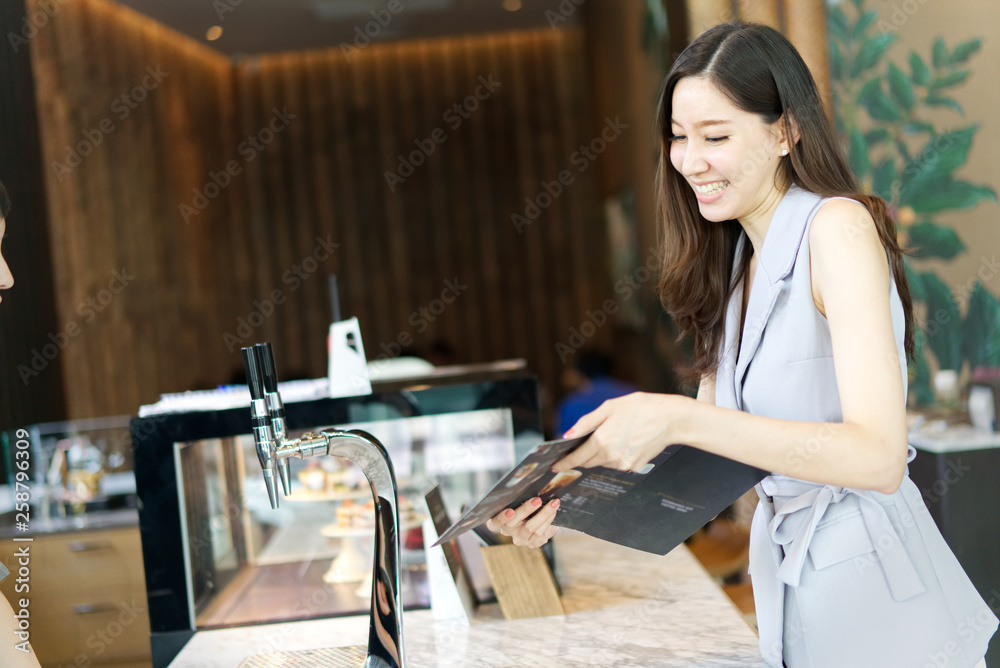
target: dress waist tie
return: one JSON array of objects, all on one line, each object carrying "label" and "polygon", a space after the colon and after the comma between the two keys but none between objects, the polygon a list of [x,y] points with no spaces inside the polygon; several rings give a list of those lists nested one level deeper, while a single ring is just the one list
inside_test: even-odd
[{"label": "dress waist tie", "polygon": [[[753,574],[758,576],[754,589],[759,608],[758,612],[761,651],[766,662],[772,666],[781,667],[784,623],[784,585],[798,587],[811,542],[818,526],[830,505],[846,502],[857,504],[876,558],[880,563],[893,599],[902,601],[922,593],[925,588],[884,507],[866,490],[820,485],[782,476],[768,476],[758,485],[762,506],[754,516],[751,544]],[[912,518],[912,513],[902,500],[902,494],[898,493],[891,498],[898,510],[902,525],[908,526],[906,518]],[[783,502],[773,503],[774,496],[786,498]],[[908,461],[912,461],[915,451],[911,446]],[[771,545],[781,546],[781,550],[772,550]],[[767,557],[774,552],[774,559]]]},{"label": "dress waist tie", "polygon": [[[775,504],[774,517],[767,526],[771,539],[783,548],[784,556],[777,571],[777,578],[786,585],[798,586],[808,550],[817,527],[831,503],[841,503],[847,498],[859,505],[862,519],[876,556],[881,564],[890,590],[895,600],[904,601],[924,591],[924,586],[883,505],[873,498],[870,491],[819,485],[792,479],[778,479],[769,476],[760,483],[767,496],[792,497],[783,503]],[[910,510],[901,508],[900,518],[910,517]],[[801,517],[796,523],[788,521],[794,517]]]}]

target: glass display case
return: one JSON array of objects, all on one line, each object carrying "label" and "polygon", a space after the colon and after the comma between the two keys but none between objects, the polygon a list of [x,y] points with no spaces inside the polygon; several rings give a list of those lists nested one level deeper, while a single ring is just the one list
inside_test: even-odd
[{"label": "glass display case", "polygon": [[[249,407],[157,415],[133,419],[132,426],[154,666],[165,666],[194,633],[209,629],[369,612],[371,589],[372,527],[371,493],[359,468],[338,458],[291,459],[292,494],[281,498],[278,510],[270,508],[250,427]],[[523,369],[482,367],[451,374],[373,384],[373,395],[285,403],[290,437],[326,428],[361,429],[374,435],[388,450],[399,486],[404,610],[430,606],[421,533],[424,492],[438,484],[450,515],[458,517],[463,506],[481,498],[521,454],[543,440],[537,380]]]},{"label": "glass display case", "polygon": [[11,490],[0,503],[0,509],[12,508],[15,445],[19,441],[29,443],[30,456],[25,458],[32,490],[31,498],[33,518],[42,525],[51,520],[71,520],[80,528],[86,525],[88,513],[136,506],[132,448],[129,428],[129,415],[37,424],[1,433],[4,472],[3,479]]},{"label": "glass display case", "polygon": [[[282,498],[278,511],[270,508],[251,435],[176,443],[179,498],[184,509],[184,553],[189,565],[189,600],[197,629],[300,619],[365,612],[369,605],[371,536],[374,529],[374,510],[369,489],[360,468],[345,460],[329,457],[308,460],[290,459],[292,494]],[[403,602],[409,608],[429,606],[421,528],[425,514],[421,500],[428,489],[439,483],[447,504],[456,511],[481,497],[496,478],[514,464],[513,422],[510,409],[502,408],[355,422],[323,427],[365,430],[388,448],[400,488],[400,518],[403,534]]]}]

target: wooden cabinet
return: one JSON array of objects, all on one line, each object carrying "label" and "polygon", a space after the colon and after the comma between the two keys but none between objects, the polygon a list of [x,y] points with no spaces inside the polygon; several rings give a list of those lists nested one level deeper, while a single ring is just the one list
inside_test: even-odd
[{"label": "wooden cabinet", "polygon": [[[37,535],[32,542],[13,542],[10,538],[0,540],[0,558],[12,572],[0,585],[0,589],[17,611],[21,598],[29,601],[31,643],[43,668],[87,668],[94,666],[112,668],[147,668],[152,665],[140,536],[136,527],[109,530],[68,532],[54,535]],[[20,565],[15,553],[26,545],[29,550],[28,592],[17,593]]]}]

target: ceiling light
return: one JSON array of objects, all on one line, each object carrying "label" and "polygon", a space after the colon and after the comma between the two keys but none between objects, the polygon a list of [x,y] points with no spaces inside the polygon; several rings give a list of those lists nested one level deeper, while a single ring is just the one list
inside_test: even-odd
[{"label": "ceiling light", "polygon": [[502,5],[504,9],[511,12],[521,10],[522,6],[521,0],[503,0]]},{"label": "ceiling light", "polygon": [[209,28],[206,32],[206,40],[210,41],[214,41],[218,39],[222,36],[223,30],[222,26],[214,25]]}]

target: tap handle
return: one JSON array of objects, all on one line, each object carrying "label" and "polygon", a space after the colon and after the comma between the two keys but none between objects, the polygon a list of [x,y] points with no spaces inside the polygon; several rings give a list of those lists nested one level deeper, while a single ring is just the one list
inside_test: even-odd
[{"label": "tap handle", "polygon": [[272,347],[269,342],[257,344],[254,346],[259,363],[262,376],[263,388],[265,393],[273,393],[278,392],[278,386],[277,376]]},{"label": "tap handle", "polygon": [[275,438],[279,441],[286,436],[285,419],[285,411],[278,388],[276,369],[271,343],[267,342],[254,345],[259,364],[263,385],[264,397],[267,401],[267,406],[272,422]]},{"label": "tap handle", "polygon": [[[277,443],[281,443],[286,435],[285,412],[278,388],[277,376],[272,347],[269,342],[256,344],[255,346],[262,376],[264,391],[272,426],[273,435]],[[280,480],[282,491],[286,496],[291,493],[291,479],[288,459],[277,459],[277,476]]]},{"label": "tap handle", "polygon": [[278,500],[276,482],[279,477],[271,417],[265,392],[259,349],[255,347],[243,347],[242,351],[251,397],[251,414],[257,455],[263,474],[267,491],[272,508],[278,508]]},{"label": "tap handle", "polygon": [[244,363],[251,399],[255,400],[264,399],[265,393],[263,376],[261,372],[259,354],[258,349],[254,346],[242,348]]}]

